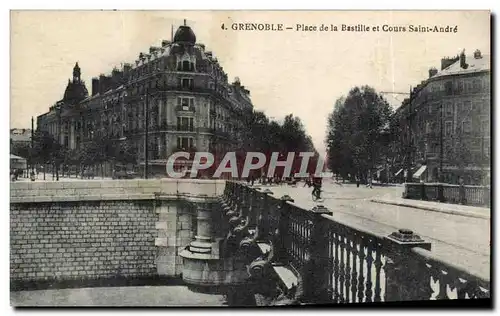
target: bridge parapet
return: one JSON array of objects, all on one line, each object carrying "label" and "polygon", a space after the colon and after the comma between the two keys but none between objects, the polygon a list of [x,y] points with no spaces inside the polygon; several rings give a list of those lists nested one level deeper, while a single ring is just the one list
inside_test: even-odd
[{"label": "bridge parapet", "polygon": [[[291,304],[351,303],[430,300],[490,298],[490,281],[482,278],[464,268],[441,259],[431,251],[431,245],[412,231],[402,229],[387,236],[376,233],[335,220],[330,211],[321,205],[310,210],[302,208],[288,196],[274,197],[270,191],[235,182],[227,182],[221,203],[233,217],[233,234],[240,238],[239,249],[232,248],[227,251],[233,254],[245,249],[249,277],[248,281],[256,295],[262,297],[259,301],[274,305]],[[241,237],[236,234],[238,227],[244,227],[248,223],[253,223]],[[239,216],[234,216],[234,209],[239,210]]]}]

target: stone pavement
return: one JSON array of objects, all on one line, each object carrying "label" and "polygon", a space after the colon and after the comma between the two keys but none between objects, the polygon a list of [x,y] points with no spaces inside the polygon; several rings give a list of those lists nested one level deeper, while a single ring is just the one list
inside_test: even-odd
[{"label": "stone pavement", "polygon": [[142,286],[138,287],[110,287],[45,290],[10,292],[10,298],[11,306],[25,307],[30,306],[52,306],[56,307],[79,306],[112,307],[125,306],[155,306],[159,307],[210,306],[224,306],[224,299],[222,295],[196,293],[191,291],[185,286]]},{"label": "stone pavement", "polygon": [[311,195],[312,188],[303,187],[302,182],[294,188],[286,185],[266,187],[272,190],[278,199],[286,193],[295,199],[295,204],[306,209],[311,209],[318,204],[322,204],[333,211],[333,219],[350,226],[357,226],[383,235],[387,235],[402,228],[410,229],[432,244],[432,252],[436,253],[444,260],[461,265],[471,272],[488,279],[490,275],[490,220],[485,218],[469,217],[426,210],[410,207],[376,203],[370,200],[375,199],[400,199],[404,187],[381,187],[375,186],[371,189],[363,186],[357,187],[351,184],[339,184],[324,180],[322,195],[324,199],[321,203],[313,202]]},{"label": "stone pavement", "polygon": [[370,199],[371,201],[377,203],[386,204],[416,208],[431,211],[464,216],[481,218],[486,219],[490,219],[490,208],[480,207],[476,207],[464,205],[456,204],[451,204],[429,201],[416,200],[392,197],[388,198],[384,197]]}]

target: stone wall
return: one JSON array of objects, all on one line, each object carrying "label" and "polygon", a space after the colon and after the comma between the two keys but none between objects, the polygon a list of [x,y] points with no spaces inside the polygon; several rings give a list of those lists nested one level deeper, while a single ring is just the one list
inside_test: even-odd
[{"label": "stone wall", "polygon": [[155,223],[157,216],[154,211],[151,201],[144,200],[140,201],[129,200],[123,201],[48,202],[36,203],[19,203],[11,205],[11,219],[10,223],[11,243],[10,253],[11,267],[11,280],[38,280],[86,278],[92,279],[99,278],[141,276],[151,276],[156,274],[156,249],[154,242],[156,236]]},{"label": "stone wall", "polygon": [[182,270],[182,260],[177,254],[194,238],[196,227],[195,202],[209,200],[221,194],[224,188],[224,181],[202,180],[142,180],[50,182],[11,183],[10,229],[10,261],[11,283],[112,278],[134,278],[163,276],[172,277],[179,276]]}]

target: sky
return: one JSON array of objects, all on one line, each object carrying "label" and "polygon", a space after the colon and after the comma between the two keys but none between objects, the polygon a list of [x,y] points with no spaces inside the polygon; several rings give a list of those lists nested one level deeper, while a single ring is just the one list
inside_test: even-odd
[{"label": "sky", "polygon": [[[171,40],[171,25],[176,30],[185,18],[197,36],[197,43],[203,43],[218,59],[231,81],[236,77],[249,89],[255,109],[264,111],[268,116],[279,119],[290,113],[300,118],[320,153],[326,149],[324,144],[328,114],[332,111],[336,99],[347,94],[354,86],[369,85],[379,91],[408,93],[411,87],[426,79],[430,67],[440,68],[441,57],[458,55],[464,48],[468,55],[479,49],[484,54],[490,54],[490,16],[488,11],[81,11],[11,11],[11,93],[10,118],[11,128],[30,128],[31,118],[47,112],[50,106],[61,99],[74,65],[77,60],[90,93],[91,77],[110,73],[113,68],[127,62],[132,63],[138,58],[140,52],[148,52],[150,46],[160,46],[163,39]],[[403,26],[408,30],[408,25],[443,26],[457,26],[457,32],[443,33],[383,32],[382,25]],[[230,30],[231,23],[281,23],[294,29],[280,32]],[[379,26],[381,31],[357,32],[341,32],[342,24],[349,25]],[[306,26],[337,25],[340,31],[296,31],[297,24]],[[406,96],[401,94],[387,94],[386,98],[393,107],[397,107]],[[220,28],[223,23],[228,30]]]}]

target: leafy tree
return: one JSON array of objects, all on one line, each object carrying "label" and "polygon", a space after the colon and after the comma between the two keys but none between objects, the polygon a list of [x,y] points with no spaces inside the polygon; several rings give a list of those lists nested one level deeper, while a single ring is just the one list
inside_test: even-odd
[{"label": "leafy tree", "polygon": [[58,179],[58,171],[61,155],[61,146],[57,142],[55,138],[49,133],[45,131],[36,130],[33,135],[33,147],[32,151],[33,163],[35,163],[44,166],[43,171],[45,180],[46,164],[53,164],[53,171],[55,171]]},{"label": "leafy tree", "polygon": [[30,148],[31,147],[29,143],[11,143],[11,151],[10,149],[11,154],[25,158],[29,159],[31,151]]},{"label": "leafy tree", "polygon": [[379,164],[385,162],[387,158],[387,149],[390,139],[390,121],[392,110],[387,102],[370,86],[354,87],[346,97],[342,97],[336,100],[333,111],[328,118],[327,137],[328,165],[335,172],[344,176],[358,174],[363,178]]},{"label": "leafy tree", "polygon": [[[247,115],[244,124],[245,138],[244,136],[243,152],[255,151],[263,153],[269,158],[273,152],[278,152],[282,155],[281,159],[292,151],[296,153],[305,151],[316,152],[311,138],[307,133],[300,119],[290,114],[285,117],[282,124],[270,119],[261,111],[253,111]],[[262,169],[267,170],[268,163]]]}]

